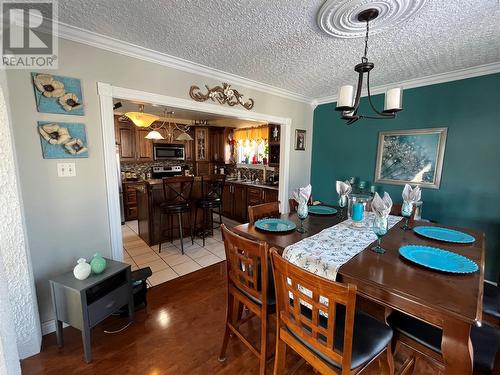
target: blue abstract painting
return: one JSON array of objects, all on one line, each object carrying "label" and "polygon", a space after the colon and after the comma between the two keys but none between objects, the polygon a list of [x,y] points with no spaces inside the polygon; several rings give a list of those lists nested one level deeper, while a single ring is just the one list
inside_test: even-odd
[{"label": "blue abstract painting", "polygon": [[438,188],[440,182],[447,128],[432,128],[430,129],[417,129],[405,131],[396,131],[380,132],[379,139],[375,182],[381,183],[404,184],[408,183],[425,187]]},{"label": "blue abstract painting", "polygon": [[80,123],[56,122],[44,121],[38,121],[38,132],[40,136],[43,159],[83,158],[88,158],[88,151],[85,125]]},{"label": "blue abstract painting", "polygon": [[38,112],[74,115],[84,116],[84,112],[83,99],[81,85],[81,81],[76,78],[65,77],[42,73],[31,73],[33,82],[36,102]]}]

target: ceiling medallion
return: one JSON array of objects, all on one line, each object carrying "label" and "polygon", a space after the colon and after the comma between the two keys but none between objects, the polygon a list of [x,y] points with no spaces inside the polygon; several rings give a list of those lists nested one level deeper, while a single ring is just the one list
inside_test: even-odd
[{"label": "ceiling medallion", "polygon": [[222,86],[216,86],[210,89],[208,85],[204,85],[208,91],[205,95],[201,92],[199,87],[194,85],[190,87],[189,94],[192,99],[199,102],[203,102],[209,99],[219,102],[219,104],[223,104],[227,103],[228,105],[233,106],[239,104],[248,110],[252,109],[254,105],[254,99],[249,99],[245,102],[243,99],[243,95],[236,90],[231,88],[229,84],[223,82]]},{"label": "ceiling medallion", "polygon": [[340,38],[358,38],[364,36],[366,29],[365,23],[358,20],[358,14],[368,9],[375,9],[378,13],[378,17],[374,22],[370,24],[370,30],[372,35],[384,30],[389,29],[402,22],[414,15],[424,6],[427,0],[348,0],[344,1],[332,0],[327,0],[320,9],[317,16],[317,22],[320,29],[329,35]]}]

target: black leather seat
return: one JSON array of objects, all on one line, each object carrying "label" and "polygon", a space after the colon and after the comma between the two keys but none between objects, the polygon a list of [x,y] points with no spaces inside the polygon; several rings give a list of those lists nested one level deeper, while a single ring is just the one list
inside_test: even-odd
[{"label": "black leather seat", "polygon": [[500,318],[500,287],[484,282],[483,308],[483,312],[487,314],[495,317]]},{"label": "black leather seat", "polygon": [[[495,363],[500,347],[500,331],[488,325],[483,325],[480,327],[472,327],[470,335],[474,351],[474,370],[489,374],[492,374],[495,367]],[[393,329],[407,336],[421,344],[441,354],[442,330],[400,312],[394,312],[389,316],[388,321]]]},{"label": "black leather seat", "polygon": [[[360,311],[356,311],[354,324],[352,350],[351,363],[351,370],[366,363],[376,356],[385,349],[392,339],[393,333],[391,328],[382,322]],[[343,348],[345,316],[345,306],[341,305],[337,305],[336,314],[334,340],[334,349],[338,351],[342,352]],[[306,342],[289,330],[292,335],[316,355],[320,357],[327,363],[335,368],[340,369],[341,365],[317,351]],[[300,304],[301,313],[308,318],[312,318],[311,310],[305,306]],[[327,320],[324,316],[320,315],[320,326],[327,328]]]}]

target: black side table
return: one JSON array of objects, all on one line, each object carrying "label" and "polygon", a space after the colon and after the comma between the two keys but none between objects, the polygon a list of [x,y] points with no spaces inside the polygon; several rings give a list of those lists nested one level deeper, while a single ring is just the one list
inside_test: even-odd
[{"label": "black side table", "polygon": [[72,271],[65,273],[50,280],[52,298],[56,319],[56,333],[58,346],[63,347],[63,338],[62,323],[66,323],[80,330],[82,334],[85,361],[89,363],[92,359],[91,348],[91,329],[107,317],[128,304],[129,321],[133,321],[134,307],[131,279],[131,266],[124,263],[106,259],[107,267],[104,272],[98,275],[92,274],[85,280],[79,280],[75,278]]}]

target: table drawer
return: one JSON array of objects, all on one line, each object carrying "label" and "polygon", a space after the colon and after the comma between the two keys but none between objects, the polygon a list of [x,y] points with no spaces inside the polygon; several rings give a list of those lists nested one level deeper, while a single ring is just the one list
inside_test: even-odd
[{"label": "table drawer", "polygon": [[88,314],[90,328],[94,326],[114,312],[129,302],[130,294],[130,285],[126,283],[114,290],[108,294],[97,300],[88,306]]}]

